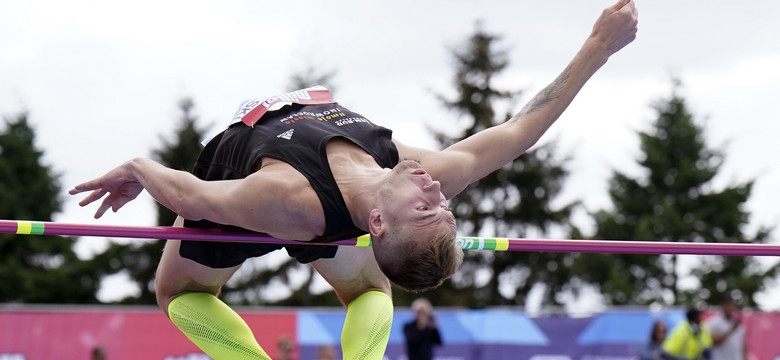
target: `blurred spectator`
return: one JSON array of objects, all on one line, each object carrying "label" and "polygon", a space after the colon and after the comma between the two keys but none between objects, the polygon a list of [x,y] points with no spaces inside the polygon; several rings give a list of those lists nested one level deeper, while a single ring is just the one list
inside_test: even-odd
[{"label": "blurred spectator", "polygon": [[317,360],[337,360],[336,351],[333,346],[332,346],[324,345],[326,346],[322,346],[318,349]]},{"label": "blurred spectator", "polygon": [[721,311],[706,322],[712,334],[713,345],[712,356],[712,360],[747,360],[747,348],[745,342],[745,328],[742,324],[738,314],[738,307],[734,300],[727,296],[721,303]]},{"label": "blurred spectator", "polygon": [[437,325],[432,306],[429,301],[423,298],[419,298],[412,303],[412,309],[415,314],[415,319],[405,324],[403,328],[405,337],[408,360],[431,360],[433,357],[433,350],[434,346],[441,345],[442,341]]},{"label": "blurred spectator", "polygon": [[296,360],[295,353],[295,345],[293,340],[289,335],[284,335],[279,338],[277,343],[278,349],[278,353],[277,360]]},{"label": "blurred spectator", "polygon": [[671,333],[663,342],[662,347],[664,354],[668,359],[691,360],[711,359],[712,338],[706,324],[702,323],[701,318],[701,311],[692,306],[686,313],[686,320],[675,326]]},{"label": "blurred spectator", "polygon": [[662,344],[666,337],[667,333],[667,326],[662,320],[658,320],[653,323],[649,341],[640,351],[640,360],[660,360],[664,359],[663,356]]}]

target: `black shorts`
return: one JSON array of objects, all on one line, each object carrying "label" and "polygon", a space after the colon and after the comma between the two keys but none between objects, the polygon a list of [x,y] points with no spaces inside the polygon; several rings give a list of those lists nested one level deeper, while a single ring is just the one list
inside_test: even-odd
[{"label": "black shorts", "polygon": [[[276,250],[285,248],[290,256],[296,258],[299,263],[308,263],[323,258],[335,258],[338,246],[322,245],[323,246],[302,245],[263,244],[259,243],[235,242],[187,241],[182,241],[179,252],[180,256],[197,262],[202,265],[214,268],[227,268],[236,266],[241,264],[247,259],[264,255]],[[185,221],[185,227],[214,227],[212,223],[200,221],[196,222]]]}]

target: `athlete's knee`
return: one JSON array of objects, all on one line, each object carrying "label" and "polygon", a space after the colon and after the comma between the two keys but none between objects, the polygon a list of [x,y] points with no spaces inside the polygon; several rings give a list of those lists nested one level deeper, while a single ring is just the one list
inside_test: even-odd
[{"label": "athlete's knee", "polygon": [[155,291],[156,301],[158,306],[164,313],[168,314],[168,307],[171,301],[184,292],[179,291],[169,284],[167,284],[165,280],[158,277],[155,281]]},{"label": "athlete's knee", "polygon": [[158,266],[155,276],[155,280],[154,284],[155,288],[155,293],[157,305],[167,314],[167,309],[169,304],[174,298],[182,293],[184,289],[183,281],[184,280],[175,275],[177,274],[175,267],[173,270],[170,265],[165,264],[165,259],[164,257]]},{"label": "athlete's knee", "polygon": [[[223,283],[205,284],[196,281],[191,277],[185,275],[181,275],[185,269],[180,269],[181,271],[178,276],[158,276],[155,282],[155,293],[158,306],[167,314],[170,302],[181,295],[189,293],[207,293],[216,296],[220,293]],[[175,270],[173,273],[176,274]]]},{"label": "athlete's knee", "polygon": [[187,269],[169,265],[163,266],[162,263],[157,272],[155,280],[155,294],[157,304],[161,310],[167,314],[170,302],[182,294],[194,292],[205,292],[217,295],[222,286],[215,286],[211,287],[202,285],[195,281],[192,277],[187,275]]},{"label": "athlete's knee", "polygon": [[166,292],[160,287],[156,285],[156,290],[155,294],[156,298],[156,302],[158,306],[164,313],[168,314],[168,306],[170,303],[178,294],[170,294]]},{"label": "athlete's knee", "polygon": [[206,292],[216,295],[219,291],[226,280],[227,276],[214,276],[213,273],[219,273],[218,270],[208,268],[187,259],[182,258],[179,254],[179,241],[168,241],[163,252],[161,259],[156,270],[155,279],[155,291],[156,301],[159,307],[166,313],[170,302],[181,294],[193,292]]}]

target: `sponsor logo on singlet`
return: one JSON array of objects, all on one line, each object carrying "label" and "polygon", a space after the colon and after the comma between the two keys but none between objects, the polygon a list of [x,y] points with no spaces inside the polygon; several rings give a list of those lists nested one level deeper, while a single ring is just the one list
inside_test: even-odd
[{"label": "sponsor logo on singlet", "polygon": [[277,138],[282,138],[288,140],[290,140],[294,132],[294,129],[290,129],[290,130],[284,132],[278,135],[277,134]]}]

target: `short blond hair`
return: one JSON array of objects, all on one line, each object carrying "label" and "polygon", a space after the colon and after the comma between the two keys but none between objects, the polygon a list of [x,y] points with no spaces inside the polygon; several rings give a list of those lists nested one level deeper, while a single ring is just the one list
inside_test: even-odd
[{"label": "short blond hair", "polygon": [[451,277],[459,267],[463,259],[463,252],[456,240],[455,234],[448,230],[434,234],[430,239],[422,241],[415,241],[414,237],[401,235],[401,231],[385,233],[373,243],[374,254],[380,268],[383,272],[392,282],[405,290],[417,293],[438,287],[447,279]]}]

